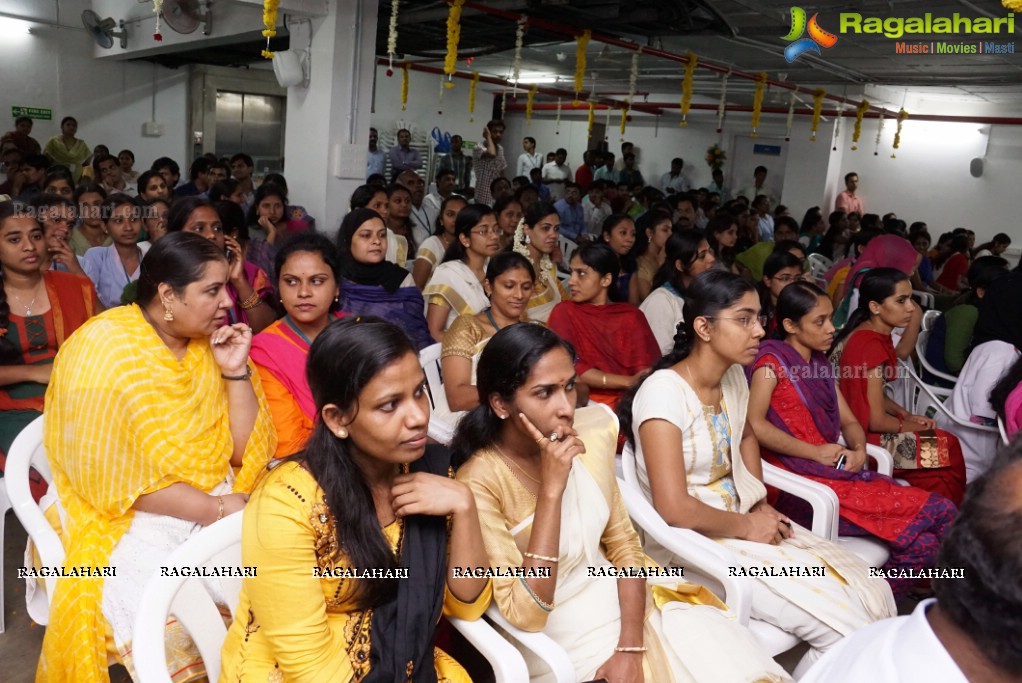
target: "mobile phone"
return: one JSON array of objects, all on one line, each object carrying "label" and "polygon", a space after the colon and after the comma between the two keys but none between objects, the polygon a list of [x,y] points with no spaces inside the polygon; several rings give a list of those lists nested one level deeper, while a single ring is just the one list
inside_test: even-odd
[{"label": "mobile phone", "polygon": [[936,406],[930,405],[925,412],[925,417],[932,419],[936,415],[937,411]]},{"label": "mobile phone", "polygon": [[231,246],[226,246],[225,249],[225,255],[227,259],[229,262],[233,260],[233,253],[230,247]]},{"label": "mobile phone", "polygon": [[835,469],[843,470],[846,465],[847,457],[845,453],[841,453],[835,465]]}]

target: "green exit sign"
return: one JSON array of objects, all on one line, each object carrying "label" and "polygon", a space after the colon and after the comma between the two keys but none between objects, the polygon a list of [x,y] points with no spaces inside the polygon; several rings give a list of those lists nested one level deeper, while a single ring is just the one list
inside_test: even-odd
[{"label": "green exit sign", "polygon": [[12,117],[16,118],[22,116],[27,116],[33,119],[42,120],[52,120],[52,109],[44,108],[21,106],[12,106],[11,111]]}]

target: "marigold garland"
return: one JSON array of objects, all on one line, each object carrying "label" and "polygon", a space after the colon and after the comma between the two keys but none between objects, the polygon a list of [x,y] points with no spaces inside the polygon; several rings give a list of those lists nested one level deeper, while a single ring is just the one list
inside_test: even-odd
[{"label": "marigold garland", "polygon": [[274,53],[269,50],[270,43],[270,39],[277,35],[276,30],[277,16],[279,4],[279,0],[264,0],[263,13],[263,23],[266,28],[262,31],[262,35],[266,38],[266,48],[261,51],[261,56],[267,59],[272,59]]},{"label": "marigold garland", "polygon": [[[620,125],[620,134],[623,136],[625,132],[629,109],[626,107],[621,108]],[[622,136],[621,140],[623,143],[624,139]]]},{"label": "marigold garland", "polygon": [[786,130],[785,141],[790,141],[794,118],[794,113],[796,98],[795,92],[792,90],[789,100],[789,106],[786,121]]},{"label": "marigold garland", "polygon": [[857,106],[856,111],[856,117],[853,130],[853,143],[851,148],[853,151],[858,149],[858,144],[861,134],[861,127],[864,116],[870,105],[867,100],[863,99]]},{"label": "marigold garland", "polygon": [[402,72],[403,72],[402,76],[401,97],[402,111],[406,110],[406,106],[408,99],[408,95],[410,72],[410,67],[408,63],[401,65]]},{"label": "marigold garland", "polygon": [[[902,127],[904,122],[909,116],[908,112],[901,107],[897,117],[896,130],[893,143],[893,149],[896,150],[900,148],[901,135]],[[896,154],[892,152],[891,158],[896,158]]]},{"label": "marigold garland", "polygon": [[[478,71],[473,71],[469,89],[469,99],[468,106],[470,115],[474,114],[476,97],[476,90],[480,77]],[[470,122],[474,122],[474,116],[470,116]]]},{"label": "marigold garland", "polygon": [[587,29],[581,35],[577,37],[576,56],[576,61],[574,79],[575,105],[579,103],[579,94],[582,90],[584,85],[584,78],[586,66],[586,49],[591,37],[591,31]]},{"label": "marigold garland", "polygon": [[755,89],[752,116],[752,130],[751,137],[758,137],[757,129],[759,125],[767,77],[766,72],[760,72],[756,79],[756,85]]},{"label": "marigold garland", "polygon": [[682,96],[680,104],[680,112],[682,117],[681,126],[688,126],[687,115],[690,109],[690,105],[693,89],[693,82],[694,74],[698,61],[697,56],[689,50],[686,54],[687,61],[682,86]]},{"label": "marigold garland", "polygon": [[811,126],[811,141],[817,141],[817,133],[821,118],[824,100],[826,93],[823,89],[817,89],[814,94],[813,99],[813,110]]},{"label": "marigold garland", "polygon": [[1002,0],[1002,5],[1007,9],[1018,12],[1022,12],[1022,0]]},{"label": "marigold garland", "polygon": [[534,84],[529,90],[527,95],[526,110],[526,123],[530,125],[533,111],[534,99],[538,91],[538,85]]},{"label": "marigold garland", "polygon": [[461,27],[460,22],[462,10],[465,0],[451,0],[447,24],[447,52],[444,64],[444,73],[447,74],[448,78],[444,85],[448,88],[454,88],[452,77],[456,72],[457,51],[460,38],[460,33]]},{"label": "marigold garland", "polygon": [[387,46],[388,56],[388,68],[385,74],[390,78],[393,74],[393,58],[397,51],[398,27],[398,19],[400,0],[392,0],[391,5],[391,10],[388,29],[388,42]]},{"label": "marigold garland", "polygon": [[588,137],[592,138],[592,134],[594,126],[595,108],[595,104],[591,100],[588,104],[588,110],[587,129]]}]

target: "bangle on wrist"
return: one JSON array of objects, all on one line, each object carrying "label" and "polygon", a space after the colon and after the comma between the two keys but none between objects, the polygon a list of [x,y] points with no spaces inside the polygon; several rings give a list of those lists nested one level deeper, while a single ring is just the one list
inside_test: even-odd
[{"label": "bangle on wrist", "polygon": [[559,558],[537,554],[526,551],[527,552],[523,552],[523,556],[525,557],[547,562],[555,563],[559,563]]},{"label": "bangle on wrist", "polygon": [[257,291],[253,291],[251,295],[241,302],[240,305],[243,310],[250,310],[263,303]]},{"label": "bangle on wrist", "polygon": [[622,653],[643,653],[647,651],[647,648],[643,646],[639,646],[627,647],[619,646],[615,648],[615,652]]},{"label": "bangle on wrist", "polygon": [[219,521],[223,519],[224,513],[224,501],[222,496],[217,496],[218,506],[219,506],[218,513],[215,521]]},{"label": "bangle on wrist", "polygon": [[245,372],[241,375],[231,376],[221,373],[221,377],[225,380],[238,381],[246,381],[250,379],[252,375],[252,371],[251,367],[246,365]]}]

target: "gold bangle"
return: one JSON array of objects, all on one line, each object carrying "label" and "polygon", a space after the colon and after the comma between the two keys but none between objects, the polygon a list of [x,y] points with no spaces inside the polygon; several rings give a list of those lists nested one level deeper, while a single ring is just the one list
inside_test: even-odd
[{"label": "gold bangle", "polygon": [[602,378],[602,387],[605,388],[607,384],[607,378],[606,373],[603,373]]},{"label": "gold bangle", "polygon": [[527,552],[523,552],[523,556],[529,558],[548,562],[555,563],[559,562],[559,558],[555,557],[546,556],[526,551]]},{"label": "gold bangle", "polygon": [[250,310],[255,307],[259,305],[262,301],[257,291],[253,291],[253,292],[250,296],[240,303],[241,308],[244,310]]},{"label": "gold bangle", "polygon": [[642,653],[647,651],[647,648],[643,646],[637,646],[633,647],[615,647],[615,652],[628,653]]},{"label": "gold bangle", "polygon": [[222,496],[217,496],[218,503],[219,507],[218,513],[216,521],[222,520],[224,515],[224,501]]}]

